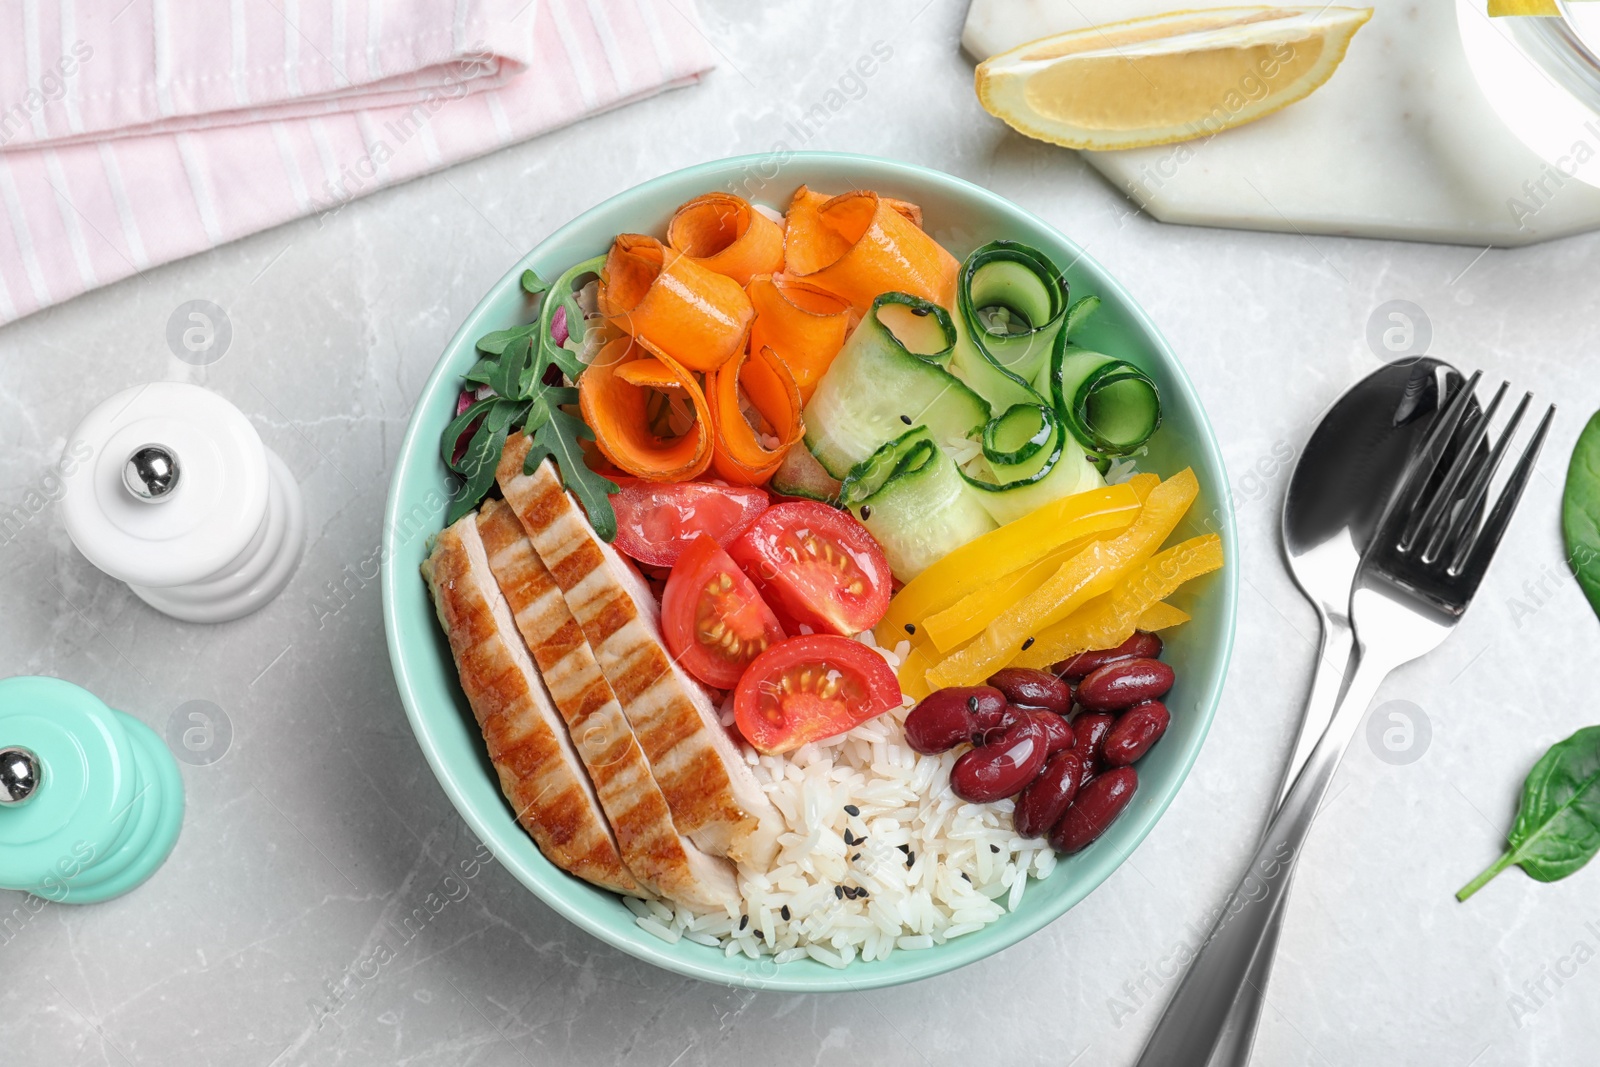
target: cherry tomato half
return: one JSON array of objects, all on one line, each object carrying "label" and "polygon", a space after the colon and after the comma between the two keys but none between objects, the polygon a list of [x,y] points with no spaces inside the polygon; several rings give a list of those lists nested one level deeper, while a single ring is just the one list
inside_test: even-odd
[{"label": "cherry tomato half", "polygon": [[851,514],[814,501],[790,501],[770,507],[728,547],[730,555],[742,566],[792,633],[803,623],[818,632],[850,636],[875,626],[887,610],[891,592],[892,575],[881,547]]},{"label": "cherry tomato half", "polygon": [[791,638],[772,646],[749,665],[739,683],[735,698],[735,721],[742,735],[759,751],[770,755],[790,751],[808,742],[838,735],[900,704],[902,697],[895,675],[878,653],[852,638],[821,634]]},{"label": "cherry tomato half", "polygon": [[724,548],[767,508],[769,497],[760,487],[723,485],[706,482],[654,483],[632,478],[616,477],[621,490],[610,497],[617,519],[616,547],[635,560],[650,566],[671,567],[697,534],[709,534]]},{"label": "cherry tomato half", "polygon": [[683,667],[702,682],[717,688],[734,688],[749,663],[785,636],[780,624],[752,584],[711,536],[700,533],[689,543],[670,572],[662,597],[662,630],[668,650]]}]

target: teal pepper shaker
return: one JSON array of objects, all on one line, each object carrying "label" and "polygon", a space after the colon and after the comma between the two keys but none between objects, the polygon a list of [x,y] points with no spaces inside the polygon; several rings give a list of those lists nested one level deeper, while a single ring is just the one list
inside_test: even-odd
[{"label": "teal pepper shaker", "polygon": [[85,689],[48,676],[0,679],[0,888],[20,889],[59,903],[91,903],[114,898],[138,886],[159,868],[175,845],[182,821],[184,799],[181,777],[172,754],[156,734],[137,719],[113,709]]}]

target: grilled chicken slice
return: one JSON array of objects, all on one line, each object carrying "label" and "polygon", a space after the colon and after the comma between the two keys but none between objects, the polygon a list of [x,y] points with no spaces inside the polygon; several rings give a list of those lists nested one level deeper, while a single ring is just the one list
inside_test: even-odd
[{"label": "grilled chicken slice", "polygon": [[641,883],[658,894],[700,910],[720,909],[740,899],[732,864],[704,853],[678,831],[645,756],[582,631],[568,609],[562,593],[536,552],[510,506],[492,499],[482,504],[477,524],[490,567],[595,786],[627,867]]},{"label": "grilled chicken slice", "polygon": [[441,532],[430,557],[421,565],[457,665],[460,681],[484,737],[489,755],[517,819],[552,863],[593,884],[635,896],[645,892],[626,865],[562,718],[552,704],[492,575],[473,513]]},{"label": "grilled chicken slice", "polygon": [[597,536],[546,460],[531,475],[522,472],[530,441],[520,432],[506,442],[496,479],[584,633],[639,742],[669,806],[676,827],[704,851],[765,869],[775,854],[782,821],[750,771],[704,690],[671,659],[661,639],[657,602],[638,573]]}]

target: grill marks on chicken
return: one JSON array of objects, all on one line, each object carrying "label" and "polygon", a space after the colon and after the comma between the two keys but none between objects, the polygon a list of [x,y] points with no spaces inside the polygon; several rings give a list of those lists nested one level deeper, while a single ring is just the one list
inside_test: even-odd
[{"label": "grill marks on chicken", "polygon": [[739,896],[732,865],[702,851],[679,832],[642,749],[583,632],[568,607],[559,586],[534,549],[510,506],[492,499],[482,506],[477,522],[490,567],[586,767],[617,840],[624,862],[646,889],[697,908],[716,908],[737,903]]},{"label": "grill marks on chicken", "polygon": [[755,780],[703,689],[672,661],[661,639],[658,605],[638,573],[597,536],[546,460],[530,474],[522,472],[530,441],[520,432],[507,442],[497,473],[498,483],[582,631],[644,753],[679,830],[705,852],[765,868],[775,852],[781,820]]},{"label": "grill marks on chicken", "polygon": [[441,533],[422,569],[455,660],[461,685],[480,728],[503,791],[519,821],[551,863],[594,884],[632,895],[645,895],[645,889],[623,861],[619,845],[563,719],[554,706],[513,620],[511,610],[494,578],[478,530],[476,515],[469,515]]}]

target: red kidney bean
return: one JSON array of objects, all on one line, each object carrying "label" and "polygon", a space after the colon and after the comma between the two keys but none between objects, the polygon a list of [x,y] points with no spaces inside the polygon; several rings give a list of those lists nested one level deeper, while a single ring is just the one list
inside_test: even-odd
[{"label": "red kidney bean", "polygon": [[1148,701],[1129,709],[1120,716],[1105,737],[1102,757],[1106,765],[1112,767],[1128,766],[1143,756],[1165,732],[1170,720],[1169,711],[1161,701]]},{"label": "red kidney bean", "polygon": [[1050,844],[1059,851],[1070,854],[1081,850],[1101,835],[1126,807],[1137,789],[1137,774],[1133,767],[1119,767],[1098,775],[1079,787],[1078,794],[1049,835]]},{"label": "red kidney bean", "polygon": [[1171,667],[1155,659],[1133,658],[1106,664],[1085,677],[1078,687],[1076,697],[1079,704],[1087,710],[1100,712],[1117,711],[1164,696],[1174,684],[1175,676]]},{"label": "red kidney bean", "polygon": [[971,803],[989,803],[1017,794],[1036,777],[1046,759],[1046,739],[1042,728],[1028,716],[1019,719],[991,744],[971,749],[958,758],[951,771],[951,787],[957,796]]},{"label": "red kidney bean", "polygon": [[1075,736],[1075,748],[1087,761],[1091,769],[1097,766],[1102,756],[1104,741],[1115,721],[1112,715],[1100,713],[1081,713],[1071,723]]},{"label": "red kidney bean", "polygon": [[1159,658],[1163,647],[1162,639],[1155,634],[1137,630],[1129,639],[1113,649],[1084,652],[1067,660],[1056,663],[1052,668],[1053,673],[1067,680],[1078,681],[1108,663],[1123,659],[1136,658]]},{"label": "red kidney bean", "polygon": [[1072,693],[1067,684],[1055,676],[1043,671],[1025,668],[1004,668],[987,678],[987,684],[1002,691],[1011,703],[1030,707],[1041,708],[1060,714],[1066,714],[1072,703]]},{"label": "red kidney bean", "polygon": [[997,738],[1021,719],[1028,717],[1030,710],[1007,703],[996,711],[992,711],[986,704],[982,711],[973,717],[973,726],[970,739],[974,745],[982,746]]},{"label": "red kidney bean", "polygon": [[969,740],[979,719],[986,715],[997,719],[1005,712],[1007,705],[1004,695],[989,686],[947,688],[936,691],[925,698],[908,714],[905,724],[908,744],[920,753],[940,753]]},{"label": "red kidney bean", "polygon": [[1073,800],[1079,788],[1082,760],[1075,751],[1063,751],[1051,757],[1037,778],[1019,794],[1014,811],[1014,826],[1018,834],[1024,837],[1044,837],[1059,820]]},{"label": "red kidney bean", "polygon": [[1033,710],[1028,713],[1044,730],[1047,740],[1047,759],[1058,753],[1075,747],[1076,739],[1073,728],[1062,716],[1048,711]]}]

